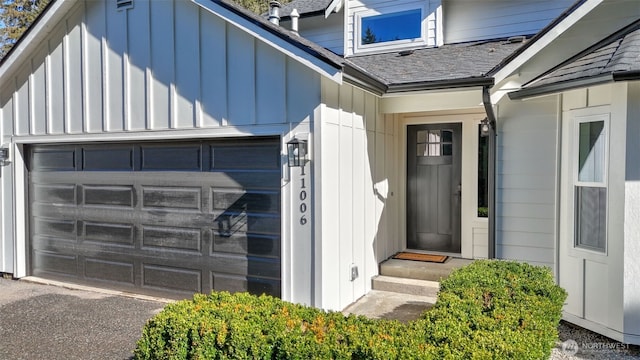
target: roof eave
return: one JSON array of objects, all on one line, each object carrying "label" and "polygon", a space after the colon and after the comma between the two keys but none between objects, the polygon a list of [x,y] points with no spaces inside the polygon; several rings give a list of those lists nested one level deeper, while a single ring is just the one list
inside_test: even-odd
[{"label": "roof eave", "polygon": [[472,77],[470,78],[448,79],[432,81],[426,81],[406,83],[394,84],[389,85],[386,94],[394,94],[420,91],[441,90],[460,88],[477,87],[490,87],[494,85],[495,81],[493,77]]},{"label": "roof eave", "polygon": [[613,81],[633,81],[640,80],[640,70],[633,70],[631,71],[622,71],[612,73]]},{"label": "roof eave", "polygon": [[603,84],[609,82],[616,81],[614,75],[610,73],[587,78],[564,81],[526,88],[508,93],[509,98],[512,100],[519,100],[558,93],[591,86]]},{"label": "roof eave", "polygon": [[346,63],[343,68],[343,77],[345,81],[355,86],[359,87],[372,93],[376,95],[381,96],[387,92],[388,86],[381,80],[361,69],[348,63]]}]

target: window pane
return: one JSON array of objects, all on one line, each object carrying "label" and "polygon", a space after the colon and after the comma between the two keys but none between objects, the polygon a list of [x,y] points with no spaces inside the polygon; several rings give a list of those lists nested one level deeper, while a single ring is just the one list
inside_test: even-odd
[{"label": "window pane", "polygon": [[412,10],[366,17],[361,18],[361,44],[369,44],[399,40],[421,38],[421,9],[414,9]]},{"label": "window pane", "polygon": [[593,250],[604,252],[606,251],[606,188],[576,186],[576,246]]},{"label": "window pane", "polygon": [[445,156],[451,156],[452,154],[452,144],[443,144],[442,147],[442,155]]},{"label": "window pane", "polygon": [[440,144],[430,144],[428,145],[429,149],[429,156],[439,156],[441,155],[440,150]]},{"label": "window pane", "polygon": [[417,131],[417,143],[423,143],[427,142],[428,130],[421,130]]},{"label": "window pane", "polygon": [[478,217],[488,217],[488,143],[489,137],[481,136],[481,132],[479,127],[478,134],[479,139],[478,156],[478,197],[477,201],[478,211]]},{"label": "window pane", "polygon": [[429,133],[428,142],[432,143],[436,143],[441,141],[440,138],[441,138],[440,134],[440,130],[431,130],[433,131],[429,131]]},{"label": "window pane", "polygon": [[604,129],[604,121],[598,121],[594,122],[579,123],[579,165],[578,180],[584,182],[603,182],[605,170],[605,141],[606,135]]},{"label": "window pane", "polygon": [[448,130],[443,130],[442,133],[442,142],[451,143],[452,141],[452,131]]},{"label": "window pane", "polygon": [[421,157],[426,156],[428,156],[427,148],[427,144],[421,143],[423,144],[417,144],[417,153],[416,155]]}]

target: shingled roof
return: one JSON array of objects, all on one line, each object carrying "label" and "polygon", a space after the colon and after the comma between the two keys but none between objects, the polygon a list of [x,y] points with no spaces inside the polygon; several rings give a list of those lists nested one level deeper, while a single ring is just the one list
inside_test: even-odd
[{"label": "shingled roof", "polygon": [[297,9],[298,13],[303,17],[319,15],[323,15],[332,0],[295,0],[291,2],[282,6],[280,13],[282,17],[288,17],[293,10],[293,9]]},{"label": "shingled roof", "polygon": [[639,20],[589,49],[564,63],[554,70],[524,86],[513,98],[542,94],[600,82],[614,81],[624,74],[640,73],[640,20]]},{"label": "shingled roof", "polygon": [[480,85],[486,85],[493,80],[487,73],[518,48],[523,45],[523,42],[506,39],[499,40],[453,44],[432,48],[417,49],[412,51],[365,55],[348,57],[348,61],[379,79],[390,88],[401,88],[405,90],[412,85],[428,88],[439,88]]}]

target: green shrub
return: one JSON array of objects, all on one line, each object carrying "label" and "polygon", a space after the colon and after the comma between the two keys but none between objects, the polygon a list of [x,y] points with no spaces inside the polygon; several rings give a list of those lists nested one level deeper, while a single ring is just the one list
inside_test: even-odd
[{"label": "green shrub", "polygon": [[386,320],[374,320],[359,316],[345,316],[338,312],[328,312],[305,306],[290,303],[264,295],[259,297],[243,293],[214,292],[210,295],[195,295],[192,300],[168,304],[163,311],[147,322],[134,354],[136,359],[347,359],[517,358],[538,359],[548,358],[557,336],[557,327],[566,293],[555,284],[548,269],[508,261],[477,261],[472,264],[456,271],[442,283],[437,303],[432,310],[425,312],[423,318],[407,324]]},{"label": "green shrub", "polygon": [[436,346],[438,357],[494,359],[514,358],[523,359],[548,359],[557,338],[557,327],[561,317],[561,310],[566,297],[566,292],[556,285],[549,269],[510,261],[485,261],[475,262],[453,273],[441,283],[440,293],[437,302],[432,310],[425,313],[424,318],[417,321],[425,330],[427,342]]}]

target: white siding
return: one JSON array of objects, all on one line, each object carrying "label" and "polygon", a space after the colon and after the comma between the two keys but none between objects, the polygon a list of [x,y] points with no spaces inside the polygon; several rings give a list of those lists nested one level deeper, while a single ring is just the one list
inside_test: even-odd
[{"label": "white siding", "polygon": [[[360,35],[356,34],[357,30],[356,15],[361,12],[369,10],[380,13],[386,13],[395,11],[399,7],[412,7],[424,9],[423,16],[424,46],[435,46],[440,44],[443,39],[436,39],[439,33],[440,21],[441,0],[353,0],[347,2],[348,6],[346,16],[347,16],[345,32],[346,36],[346,55],[354,55],[355,51],[356,42]],[[415,47],[416,45],[410,45],[408,47]]]},{"label": "white siding", "polygon": [[[563,167],[561,176],[562,182],[560,225],[560,284],[570,292],[563,313],[567,320],[622,342],[636,344],[640,343],[640,328],[638,306],[640,302],[640,292],[636,289],[640,272],[638,239],[640,218],[640,174],[637,154],[640,148],[638,133],[640,129],[638,99],[640,95],[640,86],[632,83],[616,83],[576,90],[563,94],[563,142],[562,157]],[[594,117],[598,119],[608,119],[607,201],[606,252],[597,252],[574,247],[575,225],[574,175],[576,159],[576,122],[587,117]]]},{"label": "white siding", "polygon": [[[344,12],[331,14],[326,20],[323,16],[318,16],[307,18],[303,18],[299,19],[299,35],[328,49],[337,54],[344,54]],[[282,21],[280,25],[290,30],[291,26],[290,21]]]},{"label": "white siding", "polygon": [[[13,200],[13,189],[11,181],[0,181],[0,199],[1,203],[0,210],[1,219],[0,226],[0,235],[2,240],[0,240],[0,272],[13,273],[14,265],[14,243],[8,240],[13,238],[12,217],[7,215],[12,213],[13,209],[12,198]],[[4,93],[0,91],[0,138],[3,144],[10,144],[11,136],[13,132],[13,114],[14,102],[10,92]],[[11,166],[0,167],[0,178],[4,179],[8,178],[11,179],[12,175]]]},{"label": "white siding", "polygon": [[320,99],[320,75],[308,69],[266,44],[188,1],[153,1],[137,0],[134,9],[117,12],[113,2],[81,1],[8,83],[3,84],[3,90],[13,92],[12,118],[15,123],[15,134],[19,136],[156,130],[256,126],[309,120]]},{"label": "white siding", "polygon": [[555,259],[557,188],[556,179],[557,175],[558,111],[556,97],[544,98],[546,99],[512,102],[506,100],[500,103],[498,111],[497,162],[496,221],[496,254],[498,258],[519,260],[554,267]]},{"label": "white siding", "polygon": [[[105,141],[213,137],[268,135],[282,137],[283,142],[296,134],[306,133],[313,142],[312,125],[320,111],[321,77],[330,67],[302,54],[299,62],[297,48],[288,49],[285,42],[266,44],[274,38],[261,37],[259,28],[253,35],[190,1],[160,1],[136,0],[134,9],[118,12],[114,2],[79,0],[58,24],[51,24],[51,31],[30,57],[24,53],[17,71],[4,74],[0,88],[0,116],[3,144],[10,144],[14,163],[1,168],[0,186],[1,212],[0,271],[20,276],[28,275],[26,264],[28,231],[26,226],[25,169],[16,152],[25,143]],[[311,304],[314,283],[309,280],[312,269],[311,223],[302,231],[293,232],[289,217],[293,215],[287,205],[294,187],[287,179],[283,179],[282,236],[283,251],[292,250],[290,258],[282,258],[283,298]]]},{"label": "white siding", "polygon": [[[377,113],[378,101],[377,97],[348,85],[339,86],[328,81],[323,81],[322,96],[324,105],[322,109],[322,122],[315,126],[320,126],[321,152],[321,176],[319,181],[322,192],[320,209],[322,219],[318,230],[321,235],[321,259],[316,266],[316,271],[322,273],[322,294],[317,301],[323,309],[342,310],[371,289],[371,278],[378,273],[378,262],[388,256],[389,237],[396,231],[390,228],[390,219],[395,216],[395,199],[391,196],[395,185],[396,163],[390,159],[395,155],[392,115],[387,118]],[[354,281],[350,281],[350,271],[352,263],[358,267],[359,275]]]},{"label": "white siding", "polygon": [[[625,208],[624,237],[624,281],[623,285],[624,293],[623,303],[624,309],[624,332],[637,335],[633,343],[640,344],[640,287],[637,286],[640,274],[640,159],[638,155],[640,151],[640,82],[628,83],[628,92],[626,102],[628,106],[626,136]],[[623,341],[627,344],[632,341]]]},{"label": "white siding", "polygon": [[511,36],[535,34],[559,15],[572,4],[575,0],[538,0],[534,1],[526,0],[486,0],[482,1],[470,0],[443,0],[444,31],[445,43],[454,43],[507,37]]}]

